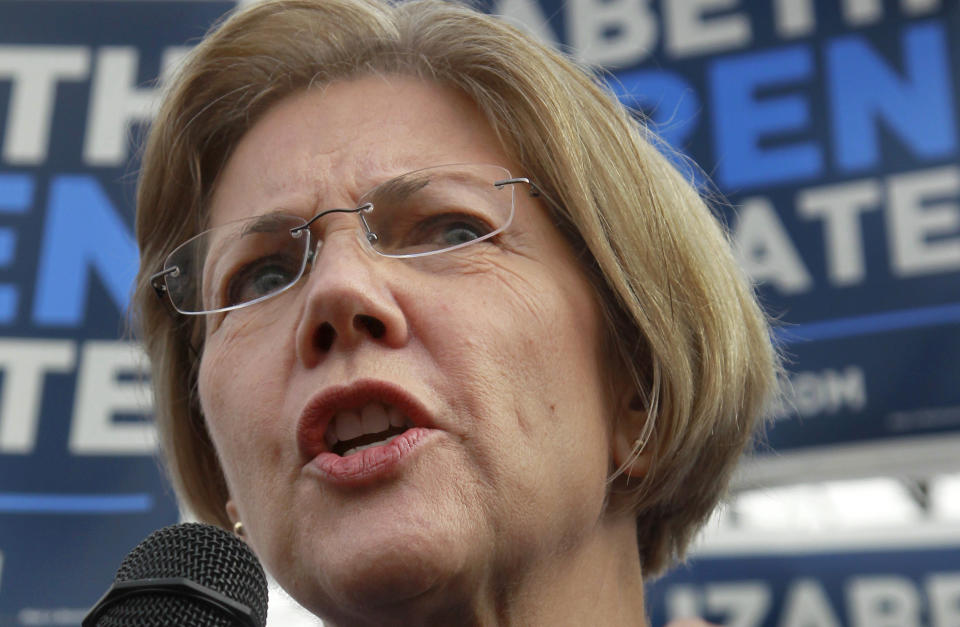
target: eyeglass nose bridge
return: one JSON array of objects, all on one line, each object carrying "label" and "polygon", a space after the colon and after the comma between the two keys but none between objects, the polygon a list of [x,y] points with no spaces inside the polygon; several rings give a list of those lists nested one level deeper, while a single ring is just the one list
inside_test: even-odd
[{"label": "eyeglass nose bridge", "polygon": [[[320,218],[333,213],[344,213],[357,215],[362,225],[365,237],[370,244],[375,245],[379,238],[377,234],[371,230],[364,214],[373,210],[374,206],[372,202],[366,202],[354,208],[339,208],[327,209],[318,213],[311,218],[303,225],[290,229],[291,235],[295,238],[299,238],[305,233],[310,234],[309,230],[311,225]],[[316,255],[316,248],[308,245],[307,263],[312,264]]]}]

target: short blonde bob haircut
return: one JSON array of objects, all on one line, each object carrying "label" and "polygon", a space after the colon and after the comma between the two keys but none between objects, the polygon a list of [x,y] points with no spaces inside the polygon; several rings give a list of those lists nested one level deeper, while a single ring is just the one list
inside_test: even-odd
[{"label": "short blonde bob haircut", "polygon": [[413,76],[461,89],[479,105],[507,151],[554,201],[552,218],[571,243],[594,287],[605,314],[611,368],[632,376],[646,412],[636,426],[637,450],[645,445],[654,462],[640,480],[612,473],[610,489],[636,513],[640,558],[646,575],[655,575],[683,556],[691,538],[721,498],[733,469],[777,385],[778,360],[766,318],[758,306],[752,288],[738,268],[723,229],[694,188],[655,147],[655,139],[604,87],[595,75],[499,19],[457,3],[423,0],[394,4],[376,0],[277,0],[247,6],[216,27],[193,51],[170,84],[146,144],[139,183],[136,231],[142,259],[134,303],[138,330],[151,360],[157,424],[168,468],[180,498],[201,520],[228,527],[226,485],[197,398],[196,377],[204,330],[202,317],[175,316],[150,286],[149,277],[160,269],[165,254],[204,228],[209,200],[231,151],[268,108],[286,96],[334,81],[377,73]]}]

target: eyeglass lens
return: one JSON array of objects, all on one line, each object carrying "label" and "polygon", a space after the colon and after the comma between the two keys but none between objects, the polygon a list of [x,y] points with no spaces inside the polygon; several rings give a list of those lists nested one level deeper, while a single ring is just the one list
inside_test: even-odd
[{"label": "eyeglass lens", "polygon": [[[359,198],[357,215],[373,235],[364,237],[378,254],[390,257],[412,258],[455,250],[492,238],[509,225],[513,212],[513,186],[493,184],[511,176],[503,167],[487,165],[456,165],[428,168],[407,173],[382,183]],[[302,275],[310,256],[311,230],[302,228],[308,222],[301,217],[271,213],[223,225],[204,232],[185,242],[168,256],[164,268],[171,271],[164,278],[174,307],[183,313],[210,313],[246,306],[274,296],[292,287]],[[317,231],[322,233],[322,216]]]}]

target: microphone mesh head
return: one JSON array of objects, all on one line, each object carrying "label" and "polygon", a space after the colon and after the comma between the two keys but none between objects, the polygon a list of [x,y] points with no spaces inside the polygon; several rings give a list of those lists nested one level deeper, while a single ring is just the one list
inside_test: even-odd
[{"label": "microphone mesh head", "polygon": [[[143,579],[182,577],[220,593],[251,608],[259,626],[265,625],[267,612],[267,585],[264,573],[257,558],[245,543],[228,532],[214,526],[196,523],[183,523],[156,530],[132,550],[121,563],[115,578],[115,583]],[[142,593],[127,598],[109,608],[96,625],[103,627],[157,627],[175,625],[188,625],[208,627],[233,627],[234,623],[222,610],[200,601],[169,593]]]}]

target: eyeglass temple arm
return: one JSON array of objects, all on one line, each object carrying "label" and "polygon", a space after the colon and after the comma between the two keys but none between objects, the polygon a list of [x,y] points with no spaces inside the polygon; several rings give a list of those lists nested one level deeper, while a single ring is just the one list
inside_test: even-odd
[{"label": "eyeglass temple arm", "polygon": [[509,185],[522,183],[528,185],[530,189],[529,192],[532,197],[542,196],[542,192],[539,187],[528,178],[524,177],[516,177],[513,178],[496,181],[492,184],[498,189],[502,189],[504,186]]},{"label": "eyeglass temple arm", "polygon": [[[179,266],[172,266],[150,276],[150,283],[156,294],[161,300],[165,300],[168,291],[163,278],[169,275],[177,276],[180,271]],[[197,348],[193,346],[193,342],[188,339],[186,344],[193,358],[199,361],[200,357],[200,352]],[[167,312],[175,323],[178,321],[175,309],[172,305],[172,301],[167,301]]]},{"label": "eyeglass temple arm", "polygon": [[555,208],[559,207],[558,203],[549,195],[545,192],[535,183],[528,178],[524,177],[517,177],[494,182],[494,186],[501,190],[504,185],[522,183],[529,186],[529,195],[532,197],[542,197],[551,207]]}]

